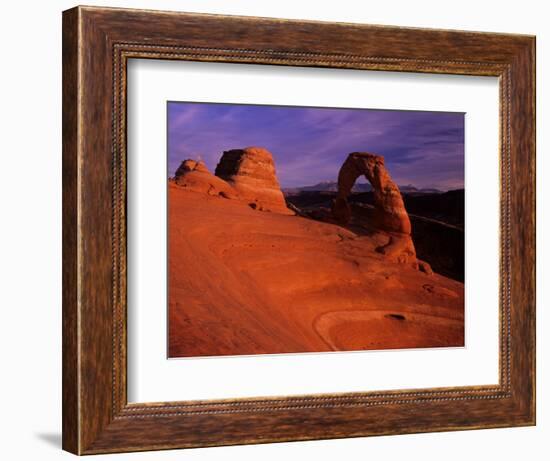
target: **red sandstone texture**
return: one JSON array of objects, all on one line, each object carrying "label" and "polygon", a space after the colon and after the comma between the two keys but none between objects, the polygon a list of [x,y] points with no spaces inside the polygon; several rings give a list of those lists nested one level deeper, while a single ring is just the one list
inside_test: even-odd
[{"label": "red sandstone texture", "polygon": [[291,215],[295,214],[287,206],[277,178],[272,154],[264,148],[258,147],[248,147],[243,149],[235,149],[224,152],[215,170],[215,176],[211,173],[203,162],[190,159],[184,160],[176,172],[174,182],[179,185],[193,191],[204,192],[210,195],[219,196],[229,199],[236,199],[245,202],[253,209]]},{"label": "red sandstone texture", "polygon": [[259,210],[276,212],[284,214],[293,214],[288,208],[277,178],[273,158],[270,152],[260,147],[247,147],[249,148],[225,151],[215,170],[215,175],[225,180],[235,188],[242,200],[246,200],[251,207]]},{"label": "red sandstone texture", "polygon": [[411,236],[411,223],[398,187],[393,181],[384,164],[384,157],[375,154],[364,152],[350,153],[341,168],[338,177],[338,194],[333,205],[333,214],[337,221],[345,225],[351,220],[351,209],[347,199],[358,177],[363,176],[369,181],[373,188],[374,196],[374,219],[373,226],[381,231],[387,232],[390,238],[387,244],[376,249],[398,263],[408,263],[430,274],[433,272],[427,263],[417,260],[414,245]]},{"label": "red sandstone texture", "polygon": [[342,168],[339,179],[339,203],[333,208],[336,215],[345,208],[347,195],[358,175],[365,174],[377,192],[376,225],[379,230],[367,235],[359,235],[341,224],[322,222],[295,215],[284,206],[284,198],[279,188],[272,156],[265,149],[249,148],[225,152],[213,176],[201,162],[185,160],[169,185],[169,357],[258,354],[404,348],[464,346],[464,284],[439,275],[419,271],[410,232],[410,223],[400,194],[383,164],[383,158],[369,154],[351,154]]},{"label": "red sandstone texture", "polygon": [[182,186],[191,191],[200,192],[205,193],[209,195],[220,196],[227,198],[237,198],[238,194],[231,186],[221,179],[211,173],[202,161],[196,161],[189,159],[184,161],[176,171],[174,180],[177,185]]}]

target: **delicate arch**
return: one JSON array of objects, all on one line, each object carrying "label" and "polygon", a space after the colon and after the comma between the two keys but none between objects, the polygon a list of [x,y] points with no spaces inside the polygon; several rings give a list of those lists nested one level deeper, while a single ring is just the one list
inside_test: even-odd
[{"label": "delicate arch", "polygon": [[375,227],[388,232],[410,235],[411,231],[411,223],[398,187],[391,178],[384,164],[384,156],[363,152],[355,152],[348,155],[340,170],[338,177],[338,194],[333,205],[333,215],[339,222],[348,223],[351,218],[351,210],[347,199],[358,177],[364,175],[373,187],[375,212],[374,216],[375,222],[373,223]]}]

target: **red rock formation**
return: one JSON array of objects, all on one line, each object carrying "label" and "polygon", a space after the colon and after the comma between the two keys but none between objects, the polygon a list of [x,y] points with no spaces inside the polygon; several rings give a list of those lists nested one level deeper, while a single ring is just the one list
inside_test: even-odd
[{"label": "red rock formation", "polygon": [[411,225],[398,186],[394,183],[384,165],[384,160],[383,156],[362,152],[357,152],[349,154],[340,170],[338,178],[338,195],[333,208],[334,215],[340,222],[347,223],[351,217],[351,211],[347,199],[356,180],[359,176],[364,175],[373,187],[374,199],[376,227],[382,230],[410,235]]},{"label": "red rock formation", "polygon": [[374,249],[387,241],[387,235],[380,233],[365,236],[333,224],[302,217],[252,211],[243,201],[212,198],[205,194],[193,193],[175,185],[169,188],[168,329],[168,357],[177,357],[343,351],[378,349],[464,346],[464,284],[436,274],[430,277],[390,260]]},{"label": "red rock formation", "polygon": [[175,173],[174,183],[196,192],[206,193],[213,196],[219,196],[227,198],[237,198],[238,194],[229,184],[211,173],[203,162],[189,159],[183,161]]},{"label": "red rock formation", "polygon": [[210,173],[204,162],[200,161],[196,161],[191,159],[185,159],[181,164],[174,174],[176,178],[180,177],[185,174],[192,171],[207,173]]},{"label": "red rock formation", "polygon": [[384,164],[384,156],[363,152],[350,153],[339,171],[338,180],[338,194],[333,204],[333,215],[340,223],[347,224],[351,218],[351,209],[347,199],[358,177],[364,175],[373,187],[374,199],[374,216],[373,228],[388,233],[389,239],[387,244],[377,248],[378,252],[388,255],[392,259],[401,263],[411,263],[416,267],[428,273],[432,271],[427,263],[419,262],[416,257],[416,253],[411,236],[411,223],[398,187],[391,178]]},{"label": "red rock formation", "polygon": [[273,158],[269,151],[260,147],[246,147],[248,148],[225,151],[216,168],[215,175],[233,186],[238,193],[240,198],[247,201],[251,207],[264,211],[271,211],[283,214],[294,214],[287,206],[277,178]]}]

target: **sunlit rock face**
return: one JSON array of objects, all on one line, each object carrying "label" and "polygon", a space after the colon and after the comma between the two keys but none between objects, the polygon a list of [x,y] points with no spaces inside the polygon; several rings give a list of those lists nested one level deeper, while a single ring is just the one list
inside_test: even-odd
[{"label": "sunlit rock face", "polygon": [[215,175],[224,180],[236,190],[242,200],[246,200],[252,208],[264,211],[270,211],[285,214],[294,214],[288,208],[277,178],[273,156],[267,149],[260,147],[248,147],[243,149],[232,149],[224,152],[215,170]]},{"label": "sunlit rock face", "polygon": [[355,152],[348,155],[339,172],[338,179],[338,194],[334,201],[332,210],[334,218],[343,225],[350,222],[352,215],[351,208],[347,199],[358,177],[363,176],[369,181],[373,188],[374,200],[374,207],[372,228],[389,233],[389,240],[387,244],[382,246],[376,250],[401,263],[411,263],[426,272],[432,272],[428,264],[417,260],[415,248],[411,236],[411,224],[409,216],[405,208],[402,196],[398,187],[392,179],[385,165],[383,156],[365,152]]},{"label": "sunlit rock face", "polygon": [[238,198],[237,192],[226,182],[211,173],[202,161],[197,161],[190,159],[183,161],[175,172],[174,181],[177,185],[185,188],[191,191],[205,193],[212,196],[218,196],[226,198]]}]

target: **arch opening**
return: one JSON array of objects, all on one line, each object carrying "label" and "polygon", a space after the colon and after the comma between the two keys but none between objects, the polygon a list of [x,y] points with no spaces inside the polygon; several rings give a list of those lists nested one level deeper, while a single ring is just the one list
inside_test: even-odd
[{"label": "arch opening", "polygon": [[371,224],[374,229],[388,234],[389,239],[387,244],[377,248],[377,251],[400,263],[411,263],[414,267],[431,273],[431,269],[428,264],[417,259],[414,244],[411,237],[411,222],[398,186],[394,182],[385,166],[383,156],[366,152],[353,152],[348,155],[338,174],[338,192],[332,206],[332,213],[337,222],[344,225],[349,224],[352,218],[352,209],[349,203],[348,198],[356,181],[360,176],[364,176],[373,188],[374,202],[373,222]]}]

